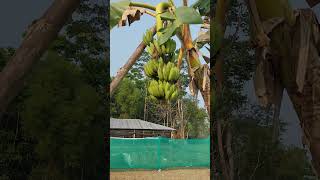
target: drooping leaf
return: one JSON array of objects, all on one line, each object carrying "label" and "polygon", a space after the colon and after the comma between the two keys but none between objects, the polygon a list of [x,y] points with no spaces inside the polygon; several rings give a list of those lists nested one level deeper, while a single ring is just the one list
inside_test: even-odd
[{"label": "drooping leaf", "polygon": [[123,0],[123,1],[111,3],[110,6],[110,26],[109,28],[111,29],[118,24],[118,23],[121,19],[124,11],[129,7],[130,1],[128,0]]},{"label": "drooping leaf", "polygon": [[180,21],[176,21],[178,20],[174,21],[172,21],[174,22],[167,27],[168,28],[163,29],[162,34],[159,38],[158,40],[160,45],[164,44],[166,41],[170,39],[176,30],[181,24]]},{"label": "drooping leaf", "polygon": [[180,7],[175,10],[175,14],[177,19],[178,20],[183,24],[202,24],[203,22],[200,14],[194,9],[190,7]]},{"label": "drooping leaf", "polygon": [[[199,10],[200,15],[203,16],[208,16],[210,13],[210,4],[210,0],[199,0],[198,1],[194,3],[191,7]],[[216,3],[216,0],[211,0],[212,1],[211,3]]]}]

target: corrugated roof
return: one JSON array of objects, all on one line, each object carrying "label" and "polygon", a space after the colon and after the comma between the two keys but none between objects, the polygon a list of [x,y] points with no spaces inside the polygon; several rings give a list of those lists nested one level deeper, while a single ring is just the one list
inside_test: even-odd
[{"label": "corrugated roof", "polygon": [[133,129],[158,130],[171,130],[169,131],[175,130],[175,129],[161,125],[145,121],[138,119],[120,119],[110,118],[110,129]]}]

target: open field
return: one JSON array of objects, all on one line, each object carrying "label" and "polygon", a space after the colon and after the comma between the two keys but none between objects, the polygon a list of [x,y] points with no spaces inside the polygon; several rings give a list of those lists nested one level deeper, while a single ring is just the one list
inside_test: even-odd
[{"label": "open field", "polygon": [[148,171],[144,170],[128,171],[111,171],[110,174],[111,180],[209,180],[210,178],[210,170],[208,169],[173,169],[175,170]]}]

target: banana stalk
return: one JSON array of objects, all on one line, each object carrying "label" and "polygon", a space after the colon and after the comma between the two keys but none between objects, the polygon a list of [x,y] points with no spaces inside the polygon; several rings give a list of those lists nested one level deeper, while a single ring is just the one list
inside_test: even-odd
[{"label": "banana stalk", "polygon": [[165,13],[165,10],[171,6],[169,3],[165,2],[162,2],[157,5],[155,11],[156,9],[156,29],[158,37],[159,37],[161,33],[159,32],[162,27],[163,29],[163,22],[161,18],[161,15],[164,11]]}]

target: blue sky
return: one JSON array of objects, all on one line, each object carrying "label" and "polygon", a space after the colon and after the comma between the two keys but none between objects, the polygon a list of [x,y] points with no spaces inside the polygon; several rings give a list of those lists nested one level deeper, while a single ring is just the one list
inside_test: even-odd
[{"label": "blue sky", "polygon": [[[130,56],[142,40],[143,34],[145,33],[146,29],[152,27],[155,23],[154,17],[144,14],[139,21],[135,22],[129,26],[122,27],[118,28],[119,27],[114,27],[110,32],[110,72],[113,77],[119,69],[121,67],[125,64]],[[191,33],[193,38],[197,37],[197,32],[198,34],[201,25],[190,25]],[[137,0],[133,2],[142,2],[154,5],[164,1],[162,0]],[[204,108],[204,103],[199,92],[199,105]],[[182,0],[175,0],[176,6],[182,6]],[[180,46],[180,41],[174,38],[176,40],[178,49]],[[193,4],[196,0],[190,0],[189,5]],[[204,54],[208,54],[207,51],[203,51]],[[114,2],[117,0],[113,0],[110,2]]]}]

